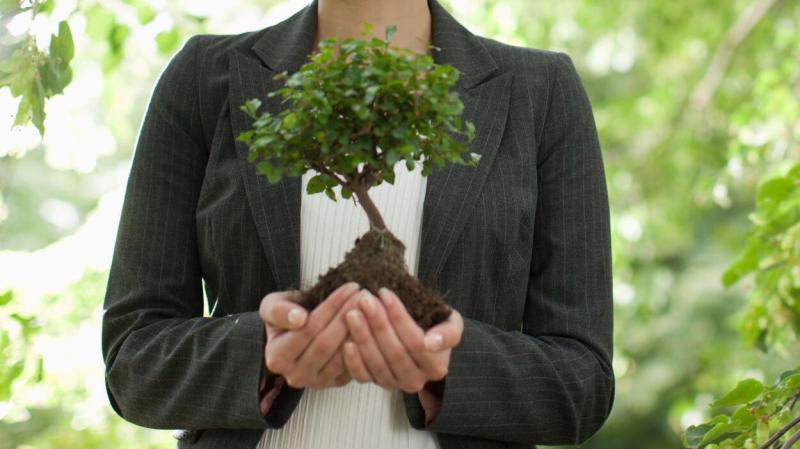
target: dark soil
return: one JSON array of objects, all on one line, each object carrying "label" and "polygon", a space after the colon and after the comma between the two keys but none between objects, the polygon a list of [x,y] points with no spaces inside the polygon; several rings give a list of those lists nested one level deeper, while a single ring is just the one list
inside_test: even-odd
[{"label": "dark soil", "polygon": [[442,294],[421,284],[419,280],[410,274],[404,259],[405,245],[389,231],[374,228],[356,239],[354,248],[347,252],[343,261],[338,265],[319,277],[318,281],[309,291],[303,291],[297,302],[308,310],[312,310],[342,284],[354,281],[377,297],[379,288],[385,287],[391,290],[401,299],[412,318],[425,330],[446,320],[452,311]]}]

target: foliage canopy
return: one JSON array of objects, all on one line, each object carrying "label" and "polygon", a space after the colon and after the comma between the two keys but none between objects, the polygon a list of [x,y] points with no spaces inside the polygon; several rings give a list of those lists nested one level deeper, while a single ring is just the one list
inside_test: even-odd
[{"label": "foliage canopy", "polygon": [[[460,75],[455,66],[435,64],[431,55],[417,53],[409,49],[388,47],[396,27],[387,26],[385,39],[322,39],[319,48],[295,74],[279,73],[274,78],[285,80],[285,86],[267,95],[279,95],[291,105],[276,115],[266,112],[256,115],[261,103],[256,97],[240,107],[253,119],[252,129],[241,133],[238,138],[250,145],[249,159],[270,182],[277,183],[283,175],[298,176],[311,168],[318,172],[307,184],[308,194],[324,192],[335,201],[334,185],[342,185],[341,196],[349,199],[353,192],[363,192],[385,181],[393,185],[395,162],[404,160],[409,171],[421,162],[423,176],[428,176],[435,165],[441,168],[446,161],[466,165],[476,165],[480,155],[472,153],[467,161],[461,157],[469,148],[457,137],[465,135],[468,141],[474,140],[474,126],[471,122],[462,123],[463,104],[455,91],[450,90]],[[365,23],[363,35],[370,31],[371,26]]]}]

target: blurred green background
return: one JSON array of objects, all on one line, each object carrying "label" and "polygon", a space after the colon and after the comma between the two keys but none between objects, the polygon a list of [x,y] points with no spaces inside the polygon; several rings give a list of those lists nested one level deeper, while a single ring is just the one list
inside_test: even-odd
[{"label": "blurred green background", "polygon": [[[621,0],[440,0],[472,32],[516,45],[564,51],[574,59],[592,102],[603,151],[612,215],[614,280],[616,401],[607,424],[583,448],[681,448],[684,429],[712,419],[711,402],[748,377],[770,384],[800,360],[797,339],[800,286],[800,185],[785,174],[800,161],[800,1],[760,0],[637,1]],[[200,33],[228,34],[260,29],[280,21],[306,5],[309,1],[233,0],[226,2],[195,0],[63,0],[31,1],[0,0],[0,293],[0,354],[0,448],[174,448],[170,431],[139,428],[118,418],[107,403],[99,338],[102,303],[127,174],[138,131],[155,80],[171,56],[189,36]],[[14,53],[29,42],[51,57],[49,88],[33,81],[36,51]],[[66,40],[63,21],[67,22],[72,45]],[[770,178],[773,187],[757,190]],[[722,284],[727,269],[730,282]]]}]

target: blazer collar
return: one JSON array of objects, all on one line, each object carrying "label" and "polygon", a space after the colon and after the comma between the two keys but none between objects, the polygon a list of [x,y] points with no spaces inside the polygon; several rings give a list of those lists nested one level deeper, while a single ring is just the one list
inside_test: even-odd
[{"label": "blazer collar", "polygon": [[[439,64],[451,64],[461,72],[459,80],[460,86],[467,88],[473,86],[495,72],[498,68],[490,54],[468,29],[461,24],[436,0],[427,0],[431,15],[431,44],[442,49],[434,52],[434,61]],[[311,53],[316,35],[318,0],[313,0],[309,5],[285,20],[264,30],[262,35],[255,43],[251,49],[269,69],[275,72],[287,71],[291,74],[299,69],[301,65],[307,61],[307,56]]]},{"label": "blazer collar", "polygon": [[[436,168],[428,178],[424,203],[417,277],[427,286],[445,288],[436,284],[445,261],[456,245],[480,195],[502,137],[510,101],[511,73],[499,71],[497,64],[476,36],[459,23],[435,0],[427,0],[432,16],[431,43],[442,50],[434,52],[434,62],[441,64],[451,64],[462,73],[455,88],[464,104],[463,120],[475,123],[476,137],[470,145],[470,151],[482,154],[478,167],[467,167],[447,162],[442,169]],[[262,102],[262,111],[278,114],[285,106],[279,97],[265,95],[283,85],[271,77],[284,70],[292,74],[306,61],[312,49],[316,33],[318,0],[313,0],[308,6],[281,22],[262,30],[251,50],[255,55],[234,51],[229,53],[230,120],[234,138],[251,126],[251,119],[238,108],[251,98],[258,97]],[[269,184],[263,176],[258,175],[253,164],[247,160],[248,147],[237,139],[235,143],[239,158],[242,178],[264,253],[268,260],[278,289],[300,288],[300,231],[301,177],[284,177],[279,183]],[[459,298],[449,298],[450,304],[457,308]]]}]

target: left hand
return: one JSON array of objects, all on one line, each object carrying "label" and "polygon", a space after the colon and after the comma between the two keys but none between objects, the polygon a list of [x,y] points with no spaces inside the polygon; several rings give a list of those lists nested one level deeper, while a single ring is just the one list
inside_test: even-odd
[{"label": "left hand", "polygon": [[[459,312],[454,309],[447,320],[425,331],[410,316],[401,300],[390,289],[382,288],[379,292],[380,300],[370,294],[357,301],[357,306],[346,314],[351,341],[346,341],[343,348],[345,363],[351,377],[361,383],[371,381],[387,389],[400,389],[408,393],[421,391],[429,380],[442,380],[448,373],[451,351],[460,341],[463,330],[463,320]],[[441,337],[441,343],[428,348],[425,344],[437,341],[437,335]]]}]

